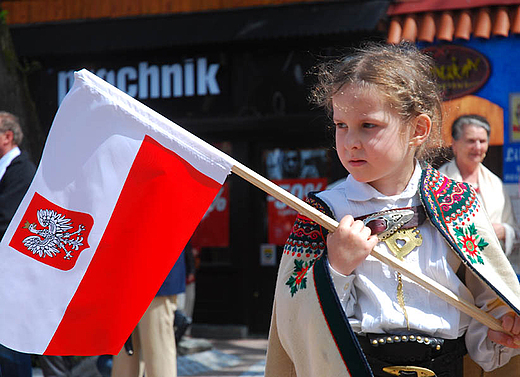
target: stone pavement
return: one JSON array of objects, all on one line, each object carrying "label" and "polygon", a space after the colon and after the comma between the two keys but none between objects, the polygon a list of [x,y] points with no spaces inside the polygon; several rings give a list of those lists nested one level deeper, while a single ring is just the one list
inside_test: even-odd
[{"label": "stone pavement", "polygon": [[[215,376],[260,377],[264,375],[267,340],[265,336],[250,336],[240,339],[208,339],[184,337],[179,346],[179,354],[177,359],[178,367],[178,376],[207,377]],[[104,377],[98,370],[96,366],[98,356],[86,358],[73,369],[72,377]],[[33,377],[43,377],[42,371],[35,367],[33,371]]]},{"label": "stone pavement", "polygon": [[[178,376],[256,376],[264,376],[265,360],[267,341],[266,337],[250,337],[243,339],[210,339],[205,341],[209,343],[211,348],[201,352],[189,353],[178,357]],[[197,342],[197,338],[188,338],[187,340]]]}]

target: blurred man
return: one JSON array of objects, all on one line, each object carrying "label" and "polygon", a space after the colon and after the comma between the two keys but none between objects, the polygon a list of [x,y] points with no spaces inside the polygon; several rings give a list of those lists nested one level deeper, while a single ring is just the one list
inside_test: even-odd
[{"label": "blurred man", "polygon": [[[21,151],[19,147],[23,138],[23,134],[17,117],[12,114],[5,112],[0,112],[0,239],[2,238],[10,222],[26,192],[33,178],[36,169],[26,153]],[[0,345],[0,376],[8,377],[22,377],[31,376],[32,372],[30,355],[17,352],[4,347]]]}]

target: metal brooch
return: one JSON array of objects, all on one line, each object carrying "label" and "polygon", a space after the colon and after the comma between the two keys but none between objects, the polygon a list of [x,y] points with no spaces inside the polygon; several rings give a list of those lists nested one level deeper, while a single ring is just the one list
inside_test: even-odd
[{"label": "metal brooch", "polygon": [[386,227],[384,231],[378,234],[378,239],[381,241],[385,239],[394,233],[413,218],[414,214],[414,210],[404,209],[399,210],[386,211],[373,214],[369,216],[363,220],[365,227],[370,221],[377,220],[381,220],[385,221]]}]

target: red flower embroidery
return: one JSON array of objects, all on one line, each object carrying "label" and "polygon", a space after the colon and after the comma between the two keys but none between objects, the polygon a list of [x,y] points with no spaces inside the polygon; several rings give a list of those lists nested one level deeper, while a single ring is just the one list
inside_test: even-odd
[{"label": "red flower embroidery", "polygon": [[294,262],[294,269],[292,274],[286,283],[290,287],[291,297],[295,295],[298,290],[307,288],[307,275],[308,271],[312,266],[315,263],[316,259],[309,261],[297,260],[297,258]]},{"label": "red flower embroidery", "polygon": [[471,223],[466,227],[455,227],[454,231],[457,241],[459,247],[467,256],[467,257],[472,264],[477,263],[484,264],[484,261],[480,253],[488,244],[482,236],[478,234],[475,224]]},{"label": "red flower embroidery", "polygon": [[473,236],[469,235],[465,235],[461,240],[462,245],[465,251],[472,256],[475,257],[478,251],[476,241]]},{"label": "red flower embroidery", "polygon": [[297,281],[295,281],[297,285],[300,285],[303,278],[305,277],[310,266],[306,266],[308,267],[301,268],[303,269],[298,272],[297,271],[297,275],[295,279]]}]

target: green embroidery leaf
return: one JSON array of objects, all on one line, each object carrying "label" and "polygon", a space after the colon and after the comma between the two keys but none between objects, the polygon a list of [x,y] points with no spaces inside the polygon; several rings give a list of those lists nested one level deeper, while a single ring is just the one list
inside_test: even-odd
[{"label": "green embroidery leaf", "polygon": [[303,267],[304,263],[304,261],[302,260],[296,260],[294,261],[295,265],[295,271],[301,271]]},{"label": "green embroidery leaf", "polygon": [[458,227],[457,227],[455,228],[454,229],[455,235],[458,237],[463,237],[464,235],[464,233],[462,229]]},{"label": "green embroidery leaf", "polygon": [[477,233],[476,227],[475,227],[474,223],[471,223],[468,228],[469,231],[471,235],[476,235]]},{"label": "green embroidery leaf", "polygon": [[481,237],[479,241],[478,246],[481,251],[487,246],[490,244],[488,243]]}]

